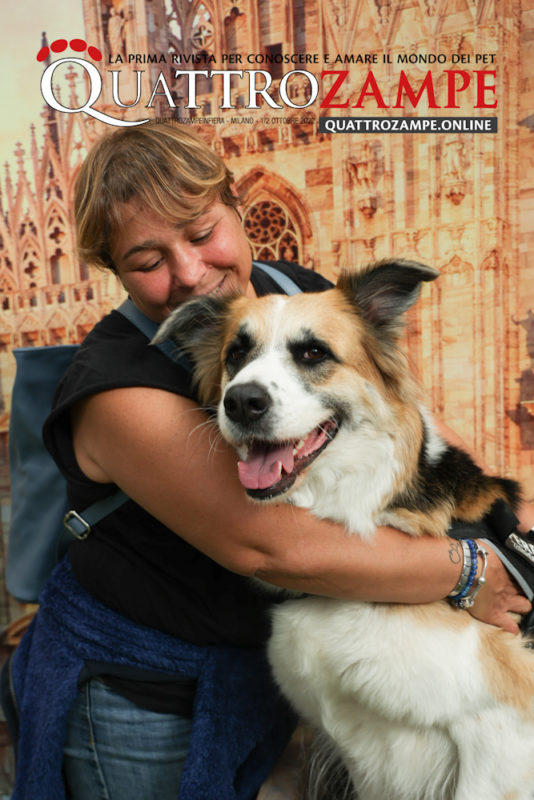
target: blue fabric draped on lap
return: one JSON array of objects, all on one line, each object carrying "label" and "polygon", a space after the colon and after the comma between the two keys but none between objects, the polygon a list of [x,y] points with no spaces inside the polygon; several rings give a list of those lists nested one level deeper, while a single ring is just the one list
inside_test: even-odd
[{"label": "blue fabric draped on lap", "polygon": [[238,648],[223,646],[197,646],[134,623],[96,601],[75,581],[66,557],[57,567],[41,595],[39,612],[13,656],[12,667],[13,687],[20,713],[17,778],[12,800],[64,800],[65,792],[61,772],[68,711],[78,692],[78,679],[87,660],[162,672],[171,675],[197,678],[192,735],[178,800],[251,800],[285,746],[296,724],[296,718],[273,684],[263,648]]}]

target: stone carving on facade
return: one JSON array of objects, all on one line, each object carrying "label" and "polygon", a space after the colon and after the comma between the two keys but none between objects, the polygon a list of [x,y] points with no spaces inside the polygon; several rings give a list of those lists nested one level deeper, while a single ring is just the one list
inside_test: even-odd
[{"label": "stone carving on facade", "polygon": [[107,36],[110,54],[124,59],[126,53],[124,29],[125,22],[122,11],[118,11],[112,6],[110,9],[107,25]]},{"label": "stone carving on facade", "polygon": [[[462,257],[459,252],[455,252],[446,262],[438,266],[442,275],[462,274],[472,276],[474,273],[474,265]],[[443,289],[443,284],[436,282],[435,286],[439,289]]]},{"label": "stone carving on facade", "polygon": [[409,229],[405,231],[405,235],[406,249],[419,255],[420,255],[419,247],[425,235],[425,233],[420,230],[416,229]]},{"label": "stone carving on facade", "polygon": [[136,34],[136,21],[133,8],[129,8],[126,15],[124,25],[124,36],[126,52],[129,53],[134,53],[138,52]]},{"label": "stone carving on facade", "polygon": [[[302,74],[298,73],[298,74],[291,76],[291,80],[287,83],[287,93],[291,101],[300,107],[304,107],[306,103],[310,100],[311,92],[310,81]],[[299,109],[293,109],[296,111]]]},{"label": "stone carving on facade", "polygon": [[241,15],[245,13],[244,8],[244,0],[230,0],[226,5],[223,14],[225,21],[229,18],[235,17]]},{"label": "stone carving on facade", "polygon": [[292,125],[284,124],[279,126],[279,147],[285,148],[290,147],[291,141]]},{"label": "stone carving on facade", "polygon": [[481,266],[482,270],[487,271],[497,271],[504,268],[505,265],[502,264],[500,254],[498,249],[493,248],[483,260]]},{"label": "stone carving on facade", "polygon": [[169,40],[169,52],[179,54],[184,53],[184,44],[185,40],[184,31],[184,21],[182,17],[181,10],[172,0],[165,0],[165,20],[167,32],[167,36]]},{"label": "stone carving on facade", "polygon": [[509,412],[510,418],[520,426],[522,445],[525,449],[534,449],[534,432],[533,428],[534,422],[534,310],[530,307],[523,318],[519,319],[512,315],[511,320],[514,325],[522,327],[525,331],[526,337],[525,343],[529,362],[522,371],[520,377],[515,379],[519,389],[519,401],[514,409]]},{"label": "stone carving on facade", "polygon": [[464,35],[459,33],[450,33],[444,34],[440,37],[440,52],[446,55],[449,62],[452,58],[453,54],[457,54],[459,52]]},{"label": "stone carving on facade", "polygon": [[202,2],[197,7],[195,16],[193,20],[193,24],[190,41],[194,49],[205,52],[212,49],[214,32],[211,16],[206,6]]},{"label": "stone carving on facade", "polygon": [[391,12],[391,0],[374,0],[378,13],[378,17],[381,25],[383,26],[388,24],[390,20]]},{"label": "stone carving on facade", "polygon": [[443,257],[451,258],[451,254],[457,254],[466,251],[462,241],[466,230],[466,224],[460,224],[458,225],[450,224],[443,227],[440,232],[439,247],[439,251]]},{"label": "stone carving on facade", "polygon": [[332,252],[334,256],[334,271],[337,277],[339,273],[340,266],[341,246],[341,241],[332,241]]},{"label": "stone carving on facade", "polygon": [[424,0],[424,5],[426,12],[429,16],[433,16],[436,14],[437,4],[437,0]]},{"label": "stone carving on facade", "polygon": [[281,202],[265,198],[257,201],[245,209],[243,221],[244,227],[252,247],[254,258],[269,260],[283,259],[289,261],[300,262],[302,255],[302,244],[300,240],[299,231],[288,209]]},{"label": "stone carving on facade", "polygon": [[257,136],[257,132],[254,130],[247,130],[244,136],[245,150],[246,154],[253,154],[257,152],[258,147]]},{"label": "stone carving on facade", "polygon": [[378,184],[383,171],[383,157],[381,145],[378,141],[365,141],[360,145],[355,154],[349,157],[347,164],[349,175],[356,192],[358,209],[364,218],[369,219],[373,217],[379,207],[380,199]]},{"label": "stone carving on facade", "polygon": [[364,262],[370,262],[376,260],[376,253],[377,237],[371,237],[369,238],[364,238],[362,241],[364,247],[365,255]]},{"label": "stone carving on facade", "polygon": [[343,30],[346,28],[348,20],[347,17],[347,0],[330,0],[330,9],[332,17],[337,28]]},{"label": "stone carving on facade", "polygon": [[[531,308],[527,310],[526,315],[523,319],[516,319],[514,314],[512,315],[511,320],[516,326],[520,326],[525,330],[526,338],[526,347],[531,366],[534,370],[534,312]],[[531,399],[534,401],[534,391]]]},{"label": "stone carving on facade", "polygon": [[498,243],[498,239],[500,231],[500,225],[498,220],[492,217],[482,221],[481,226],[483,233],[483,239],[486,249],[496,250]]},{"label": "stone carving on facade", "polygon": [[464,198],[467,190],[466,172],[468,167],[468,158],[465,143],[465,136],[457,134],[452,134],[444,137],[441,149],[441,161],[442,183],[445,196],[455,205],[459,205]]}]

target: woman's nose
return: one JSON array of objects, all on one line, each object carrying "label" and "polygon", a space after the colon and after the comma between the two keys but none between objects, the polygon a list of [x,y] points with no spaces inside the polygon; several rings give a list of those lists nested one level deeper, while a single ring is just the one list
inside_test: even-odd
[{"label": "woman's nose", "polygon": [[202,279],[207,269],[198,252],[193,248],[178,247],[180,248],[174,248],[170,260],[170,267],[173,284],[177,287],[194,288]]}]

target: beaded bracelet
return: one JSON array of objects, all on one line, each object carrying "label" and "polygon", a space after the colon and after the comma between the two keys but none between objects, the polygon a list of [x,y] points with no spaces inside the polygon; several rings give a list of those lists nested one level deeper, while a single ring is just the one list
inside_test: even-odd
[{"label": "beaded bracelet", "polygon": [[476,551],[475,545],[473,540],[462,539],[460,542],[463,552],[463,565],[460,577],[457,584],[448,597],[452,599],[462,596],[466,593],[472,584],[473,580],[472,577],[469,587],[468,583],[471,576],[474,559],[476,565],[476,560],[474,555]]},{"label": "beaded bracelet", "polygon": [[472,592],[455,601],[458,607],[465,610],[472,607],[476,597],[481,588],[486,582],[485,576],[487,567],[487,563],[488,551],[482,547],[478,546],[476,552],[476,557],[480,556],[482,560],[482,567],[480,576],[476,580],[476,585]]},{"label": "beaded bracelet", "polygon": [[478,566],[477,553],[477,547],[473,539],[467,539],[466,541],[470,551],[471,563],[469,575],[466,584],[459,594],[452,599],[454,603],[460,606],[460,601],[468,594],[472,587],[474,582]]}]

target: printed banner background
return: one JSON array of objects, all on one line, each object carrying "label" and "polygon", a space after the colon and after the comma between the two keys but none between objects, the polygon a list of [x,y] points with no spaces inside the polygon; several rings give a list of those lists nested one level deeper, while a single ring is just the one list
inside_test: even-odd
[{"label": "printed banner background", "polygon": [[[406,342],[411,362],[424,387],[429,405],[492,470],[522,479],[528,497],[534,496],[534,265],[530,253],[534,237],[534,3],[460,0],[292,0],[284,4],[276,0],[75,0],[67,18],[64,4],[45,0],[18,22],[17,14],[3,26],[4,113],[0,141],[3,159],[10,161],[0,176],[0,443],[1,561],[10,513],[7,436],[14,369],[13,347],[79,342],[96,321],[119,301],[122,292],[112,276],[92,272],[76,257],[69,197],[77,171],[92,141],[111,128],[84,113],[62,113],[45,106],[38,85],[47,62],[36,62],[43,30],[48,46],[60,39],[80,38],[103,54],[100,62],[67,47],[49,58],[83,58],[96,65],[102,78],[102,94],[93,107],[114,117],[134,120],[150,117],[193,126],[228,160],[240,191],[246,194],[244,222],[256,257],[293,259],[334,279],[340,270],[392,255],[414,258],[438,266],[442,277],[424,290],[422,299],[410,314]],[[498,117],[497,133],[320,133],[319,117]],[[57,95],[68,108],[81,107],[89,97],[88,73],[69,63],[53,72]],[[250,70],[268,70],[274,107],[264,100],[257,109],[247,107]],[[477,73],[494,70],[495,92],[483,96],[497,108],[475,108]],[[404,92],[402,108],[396,106],[401,69],[414,90],[430,80],[435,102],[426,90],[414,104]],[[221,109],[222,79],[211,70],[243,70],[231,80],[231,109]],[[22,613],[0,585],[0,623],[5,625]],[[175,69],[208,71],[196,81],[197,108],[193,109],[186,76],[174,77]],[[469,87],[456,93],[457,107],[447,108],[450,70],[458,70],[456,87],[467,78]],[[345,79],[325,109],[320,106],[343,69]],[[380,92],[359,99],[370,71]],[[119,93],[123,109],[113,99],[111,70],[119,71]],[[313,87],[310,74],[318,80],[319,96],[308,105]],[[153,108],[145,108],[156,85]],[[137,71],[142,70],[137,104]]]}]

